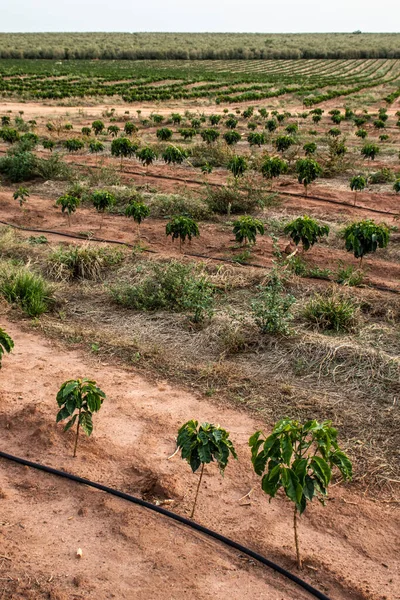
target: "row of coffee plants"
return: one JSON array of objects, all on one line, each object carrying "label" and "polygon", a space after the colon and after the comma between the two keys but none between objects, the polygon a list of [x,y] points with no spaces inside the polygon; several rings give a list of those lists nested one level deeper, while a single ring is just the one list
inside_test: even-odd
[{"label": "row of coffee plants", "polygon": [[[317,498],[323,504],[328,494],[328,488],[336,468],[345,481],[352,479],[352,464],[347,455],[340,449],[337,439],[337,432],[329,420],[319,424],[315,419],[302,423],[290,418],[283,418],[276,423],[270,435],[266,436],[260,431],[256,431],[249,439],[253,469],[257,475],[261,477],[261,487],[270,499],[274,498],[281,488],[285,495],[293,504],[293,521],[295,544],[298,568],[302,569],[302,559],[298,531],[298,518],[306,510],[308,503]],[[177,448],[194,473],[201,468],[190,517],[194,517],[203,476],[206,465],[215,462],[223,475],[231,457],[238,458],[235,448],[229,437],[230,433],[220,426],[190,420],[179,428],[177,436]],[[99,388],[95,381],[84,378],[64,382],[57,393],[56,399],[58,407],[56,422],[67,421],[63,432],[75,428],[73,456],[76,457],[80,431],[91,437],[93,431],[93,414],[99,412],[107,395]],[[11,352],[14,344],[9,335],[0,327],[0,364],[4,352]]]}]

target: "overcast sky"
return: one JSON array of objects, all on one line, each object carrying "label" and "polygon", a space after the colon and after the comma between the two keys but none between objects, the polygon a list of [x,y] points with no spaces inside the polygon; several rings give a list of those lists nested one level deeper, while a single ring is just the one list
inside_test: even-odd
[{"label": "overcast sky", "polygon": [[259,32],[268,33],[291,32],[350,32],[358,29],[368,32],[391,32],[400,30],[400,0],[381,0],[377,3],[370,0],[334,0],[330,2],[320,0],[196,0],[84,0],[0,0],[0,32],[70,31],[163,31],[186,32]]}]

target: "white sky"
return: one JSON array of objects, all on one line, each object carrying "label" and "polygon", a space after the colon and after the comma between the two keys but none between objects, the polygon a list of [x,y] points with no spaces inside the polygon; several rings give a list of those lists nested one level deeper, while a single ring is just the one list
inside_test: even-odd
[{"label": "white sky", "polygon": [[359,29],[365,32],[395,32],[400,30],[400,0],[381,0],[377,2],[368,0],[196,0],[101,0],[0,0],[0,32],[74,31],[117,31],[230,32],[256,32],[269,33],[292,32],[351,32]]}]

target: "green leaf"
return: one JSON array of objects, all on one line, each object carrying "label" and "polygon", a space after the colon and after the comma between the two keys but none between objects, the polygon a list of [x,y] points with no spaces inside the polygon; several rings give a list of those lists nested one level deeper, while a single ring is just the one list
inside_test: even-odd
[{"label": "green leaf", "polygon": [[313,498],[315,493],[314,482],[312,478],[308,475],[306,475],[304,484],[303,489],[303,493],[306,499],[310,501],[312,501]]},{"label": "green leaf", "polygon": [[297,503],[300,501],[302,494],[302,489],[300,484],[298,478],[292,469],[283,467],[281,473],[282,479],[282,483],[286,494],[293,502]]},{"label": "green leaf", "polygon": [[65,404],[65,408],[71,416],[77,407],[77,399],[75,395],[73,394],[72,394],[68,397],[67,398]]},{"label": "green leaf", "polygon": [[331,480],[332,473],[330,468],[326,461],[322,457],[314,456],[310,462],[310,466],[313,470],[315,474],[324,486],[326,488],[329,484]]},{"label": "green leaf", "polygon": [[252,461],[254,470],[257,475],[262,475],[265,469],[267,461],[268,461],[268,455],[263,451],[262,450]]},{"label": "green leaf", "polygon": [[305,458],[300,458],[302,459],[297,459],[293,462],[292,467],[293,470],[298,478],[301,485],[304,485],[304,481],[306,476],[308,460]]},{"label": "green leaf", "polygon": [[212,458],[212,457],[209,445],[207,444],[201,443],[203,444],[199,445],[197,449],[200,460],[203,463],[207,463],[211,462]]},{"label": "green leaf", "polygon": [[195,449],[190,458],[189,464],[194,474],[200,466],[202,461],[200,459],[198,454],[197,449]]},{"label": "green leaf", "polygon": [[331,454],[330,459],[333,464],[337,466],[341,473],[344,479],[352,479],[352,464],[350,460],[345,453],[339,450],[337,450]]},{"label": "green leaf", "polygon": [[249,445],[251,448],[256,445],[259,440],[260,436],[262,432],[260,431],[256,431],[249,439]]},{"label": "green leaf", "polygon": [[75,414],[70,421],[66,424],[64,428],[64,432],[68,431],[74,424],[78,416],[78,414]]},{"label": "green leaf", "polygon": [[57,413],[56,420],[57,423],[69,417],[70,415],[70,413],[65,406]]},{"label": "green leaf", "polygon": [[83,412],[80,414],[79,421],[80,425],[88,437],[92,434],[93,428],[92,416],[90,412]]},{"label": "green leaf", "polygon": [[79,386],[79,385],[78,381],[70,380],[72,381],[66,382],[66,383],[63,388],[63,395],[64,399],[74,390]]},{"label": "green leaf", "polygon": [[261,482],[261,486],[264,492],[270,496],[271,498],[275,496],[278,490],[281,486],[280,477],[281,479],[281,469],[280,465],[276,465],[271,471],[264,475]]},{"label": "green leaf", "polygon": [[288,466],[290,465],[290,461],[293,453],[293,448],[289,435],[284,435],[281,439],[281,444],[282,456],[283,460]]}]

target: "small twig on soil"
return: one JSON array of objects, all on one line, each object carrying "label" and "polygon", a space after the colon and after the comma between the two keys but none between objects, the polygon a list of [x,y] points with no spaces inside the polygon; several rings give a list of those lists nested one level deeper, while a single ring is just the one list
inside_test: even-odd
[{"label": "small twig on soil", "polygon": [[6,560],[11,561],[13,560],[9,557],[5,555],[0,555],[0,559],[4,559]]},{"label": "small twig on soil", "polygon": [[250,491],[240,498],[239,498],[238,502],[240,502],[246,498],[249,498],[247,499],[251,500],[250,496],[253,491],[254,491],[254,487],[250,489]]},{"label": "small twig on soil", "polygon": [[167,457],[167,460],[169,460],[173,458],[178,452],[179,451],[179,447],[177,447],[175,451],[171,456]]},{"label": "small twig on soil", "polygon": [[353,505],[358,505],[358,503],[354,502],[347,501],[343,498],[340,499],[346,504]]}]

